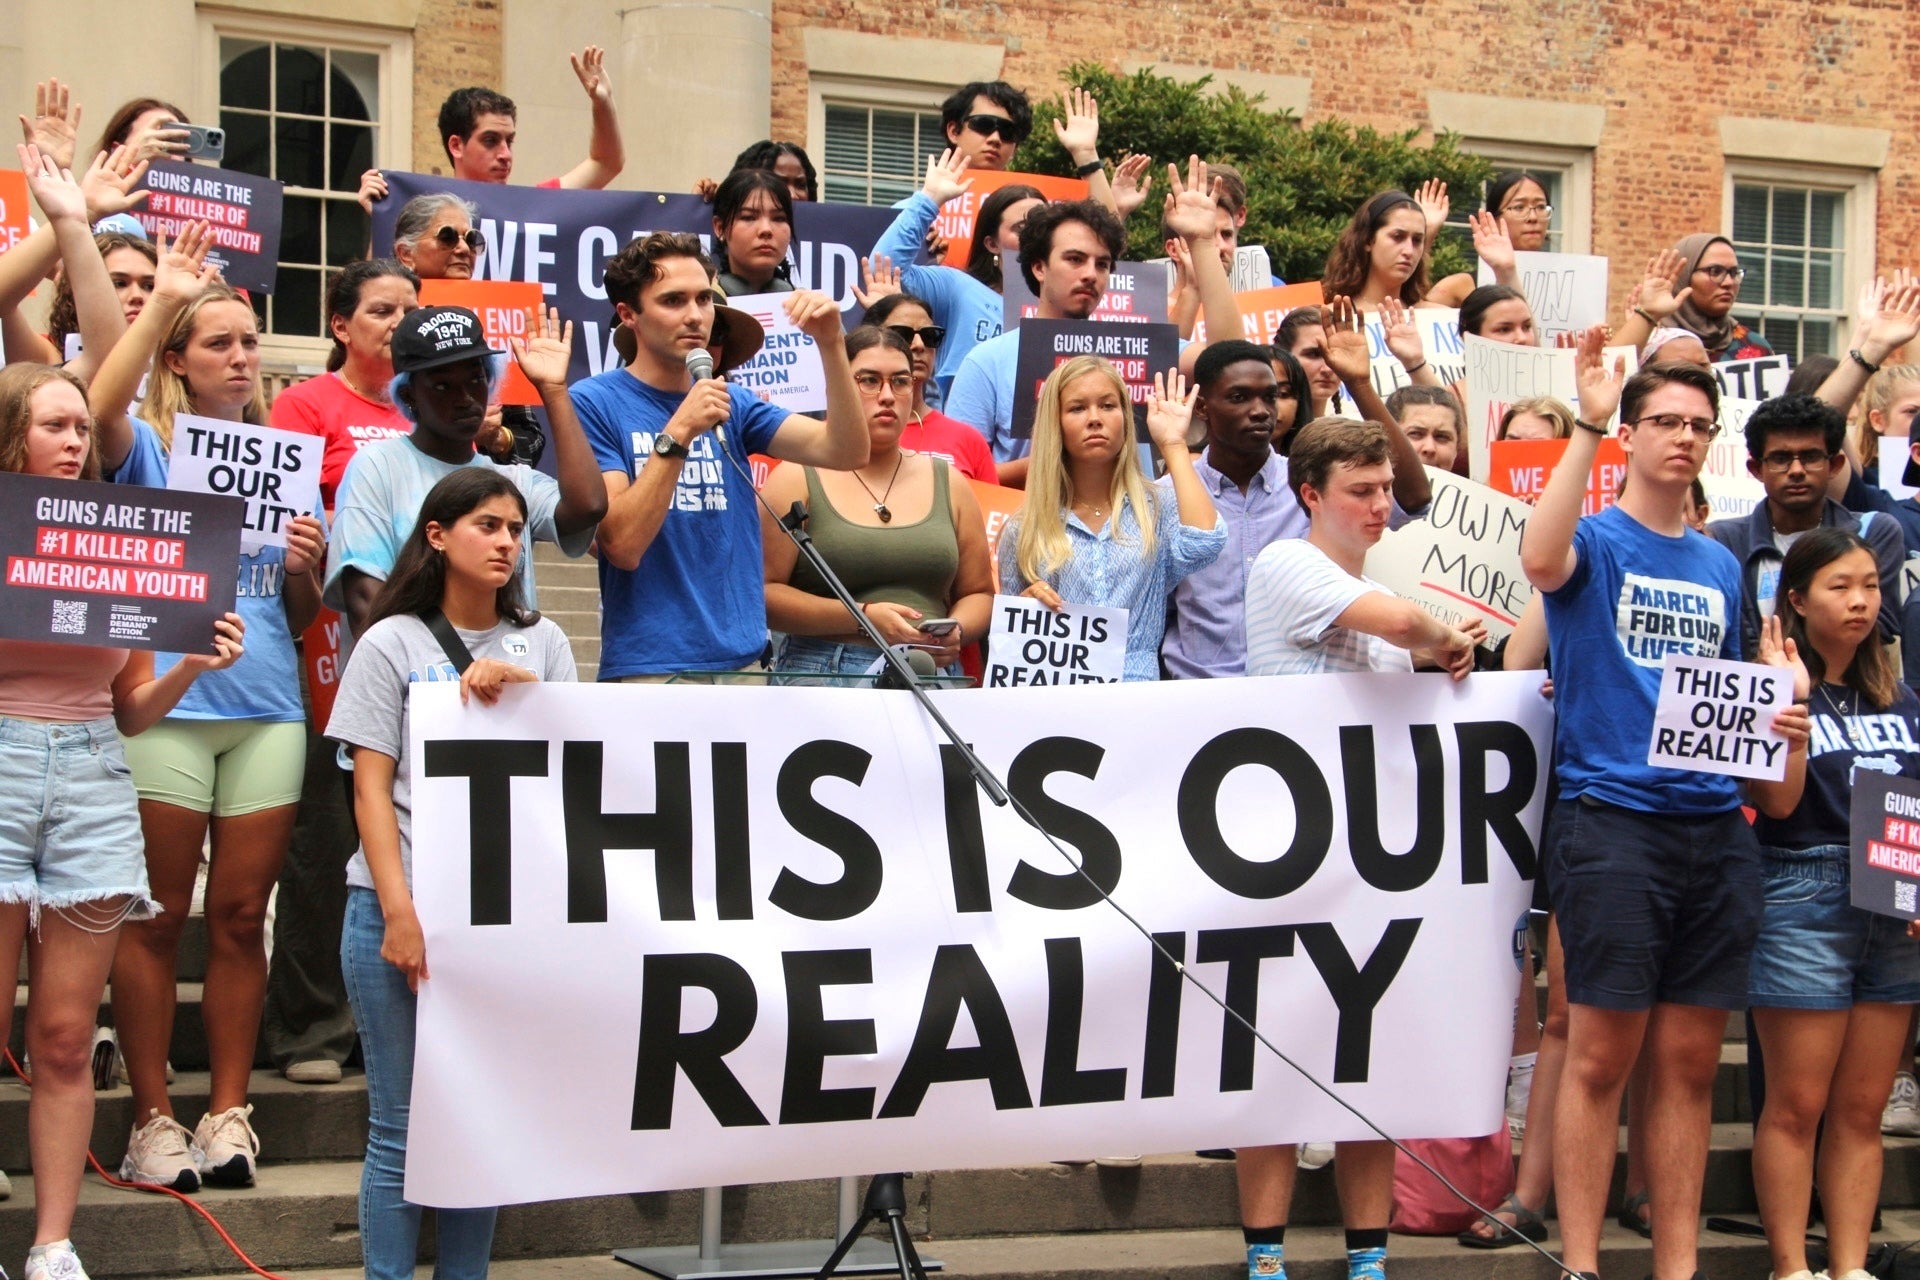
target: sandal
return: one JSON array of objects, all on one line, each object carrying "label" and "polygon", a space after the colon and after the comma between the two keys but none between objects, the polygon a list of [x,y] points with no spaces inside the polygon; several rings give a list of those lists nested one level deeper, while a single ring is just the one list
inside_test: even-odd
[{"label": "sandal", "polygon": [[1645,1239],[1651,1239],[1652,1233],[1650,1221],[1649,1192],[1643,1191],[1624,1198],[1617,1219],[1618,1224],[1633,1231]]},{"label": "sandal", "polygon": [[1515,1222],[1510,1226],[1500,1222],[1493,1235],[1480,1235],[1470,1228],[1457,1235],[1458,1243],[1464,1247],[1480,1249],[1500,1249],[1519,1244],[1522,1240],[1539,1243],[1547,1237],[1548,1231],[1542,1212],[1522,1204],[1515,1195],[1510,1195],[1494,1212],[1512,1214]]}]

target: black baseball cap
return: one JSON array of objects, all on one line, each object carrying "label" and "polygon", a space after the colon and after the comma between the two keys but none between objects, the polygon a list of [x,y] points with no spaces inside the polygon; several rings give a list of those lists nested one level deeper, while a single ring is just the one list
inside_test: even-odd
[{"label": "black baseball cap", "polygon": [[398,374],[427,370],[475,358],[488,358],[496,354],[488,345],[480,319],[471,309],[452,306],[420,307],[405,316],[393,333],[390,346],[393,369]]}]

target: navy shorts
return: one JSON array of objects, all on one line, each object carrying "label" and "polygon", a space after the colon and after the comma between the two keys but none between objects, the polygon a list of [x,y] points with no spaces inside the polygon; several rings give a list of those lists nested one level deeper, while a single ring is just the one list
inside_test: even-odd
[{"label": "navy shorts", "polygon": [[1547,877],[1564,950],[1567,997],[1571,1003],[1633,1013],[1666,1003],[1735,1010],[1747,1007],[1749,959],[1763,916],[1764,898],[1761,856],[1753,830],[1739,809],[1708,815],[1640,812],[1581,797],[1557,802],[1546,828]]}]

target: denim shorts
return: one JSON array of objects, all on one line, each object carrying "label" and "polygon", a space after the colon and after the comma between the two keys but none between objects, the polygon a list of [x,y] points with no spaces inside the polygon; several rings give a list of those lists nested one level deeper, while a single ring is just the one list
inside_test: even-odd
[{"label": "denim shorts", "polygon": [[1749,959],[1764,909],[1758,840],[1740,810],[1704,815],[1641,812],[1581,798],[1559,800],[1546,825],[1547,875],[1564,951],[1567,997],[1571,1003],[1633,1013],[1666,1003],[1732,1010],[1746,1008]]},{"label": "denim shorts", "polygon": [[[775,648],[775,684],[792,686],[829,684],[849,688],[865,687],[859,681],[845,679],[829,680],[818,677],[862,675],[882,659],[880,651],[871,645],[828,641],[813,637],[785,635]],[[956,664],[939,673],[943,675],[959,675],[961,668]]]},{"label": "denim shorts", "polygon": [[156,912],[149,891],[137,797],[114,721],[110,717],[83,723],[53,723],[0,716],[0,903],[30,903],[34,920],[43,909],[62,910],[85,903],[123,897],[129,901],[123,918],[144,919]]},{"label": "denim shorts", "polygon": [[1840,1011],[1862,1002],[1920,1004],[1920,940],[1907,938],[1905,922],[1856,908],[1850,902],[1849,849],[1841,844],[1801,850],[1764,847],[1765,913],[1749,966],[1750,1001],[1757,1007]]}]

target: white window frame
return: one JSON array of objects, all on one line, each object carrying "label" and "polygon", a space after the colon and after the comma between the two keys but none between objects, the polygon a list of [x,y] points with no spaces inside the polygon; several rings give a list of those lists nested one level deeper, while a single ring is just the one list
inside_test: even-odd
[{"label": "white window frame", "polygon": [[[826,114],[828,105],[859,109],[928,112],[937,117],[945,100],[955,86],[926,84],[810,73],[808,87],[808,148],[820,173],[823,200],[826,177]],[[921,173],[910,180],[915,190],[920,186]]]},{"label": "white window frame", "polygon": [[[375,167],[402,169],[411,167],[413,120],[413,38],[411,31],[367,24],[326,22],[276,14],[202,9],[197,13],[200,69],[194,113],[197,119],[218,120],[220,111],[221,39],[226,37],[294,44],[305,43],[376,55],[381,100],[375,116]],[[262,333],[261,337],[263,366],[278,369],[321,370],[331,345],[328,339]],[[320,264],[329,269],[347,265],[343,262]]]},{"label": "white window frame", "polygon": [[[1872,278],[1877,268],[1877,173],[1874,169],[1828,166],[1730,156],[1724,161],[1721,233],[1732,242],[1735,185],[1746,184],[1790,187],[1839,193],[1846,202],[1842,223],[1847,238],[1835,327],[1835,351],[1829,354],[1844,354],[1851,342],[1854,301],[1861,287]],[[1751,313],[1755,318],[1765,315],[1764,310]],[[1735,313],[1738,318],[1742,307],[1736,303]],[[1800,311],[1794,308],[1775,308],[1784,311]]]}]

